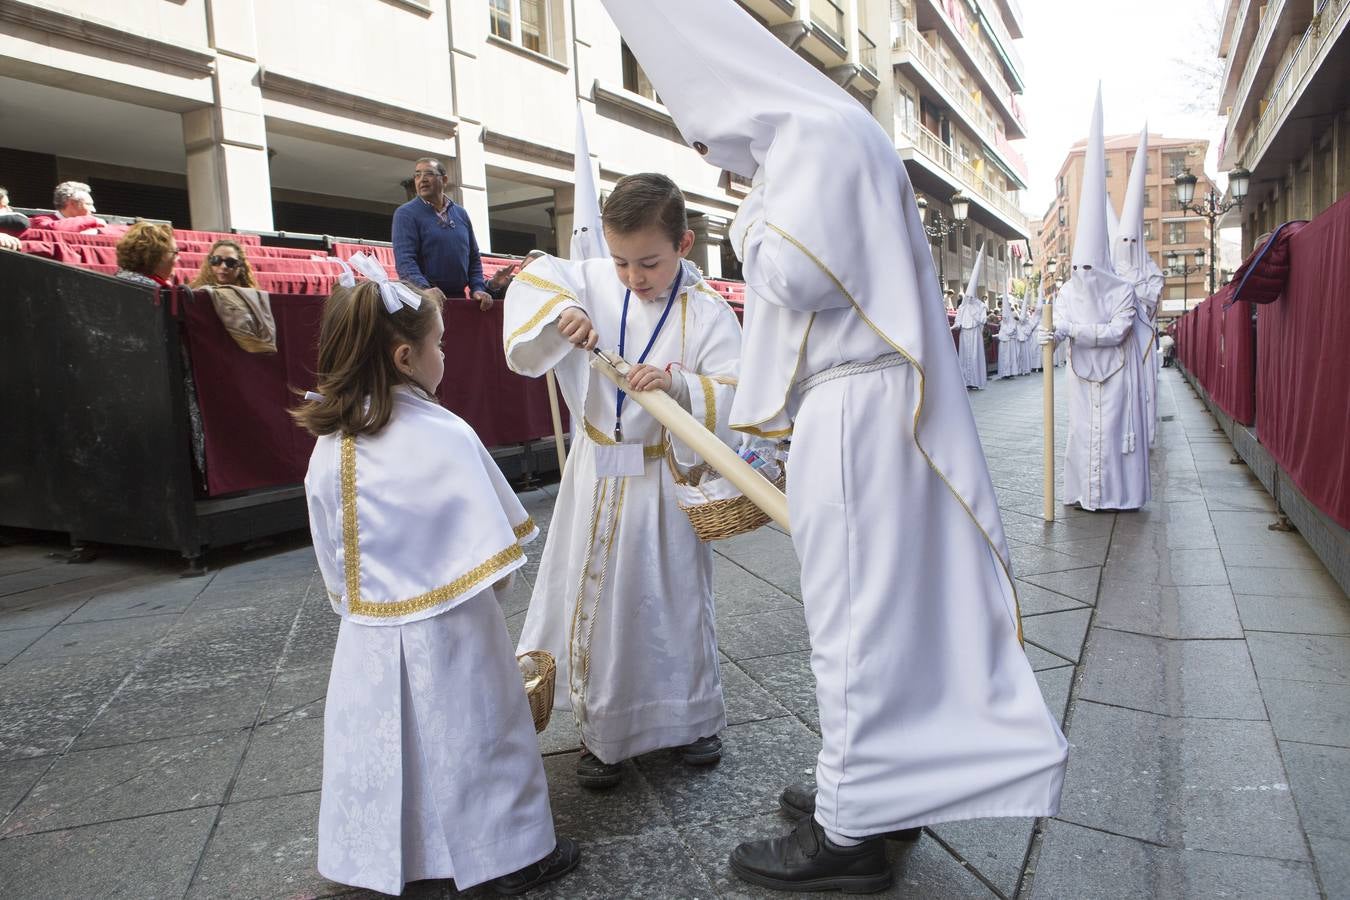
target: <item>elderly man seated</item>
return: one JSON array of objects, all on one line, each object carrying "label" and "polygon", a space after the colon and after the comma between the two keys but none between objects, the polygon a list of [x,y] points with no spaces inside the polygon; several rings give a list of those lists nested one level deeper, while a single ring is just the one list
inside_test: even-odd
[{"label": "elderly man seated", "polygon": [[33,216],[30,221],[30,227],[40,229],[79,233],[100,233],[108,223],[94,215],[95,209],[90,187],[84,183],[68,181],[58,184],[54,190],[53,199],[54,214],[41,214]]}]

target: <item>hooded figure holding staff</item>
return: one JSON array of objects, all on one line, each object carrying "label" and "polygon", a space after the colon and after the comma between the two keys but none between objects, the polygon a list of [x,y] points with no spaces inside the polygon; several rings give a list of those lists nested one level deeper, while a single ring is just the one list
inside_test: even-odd
[{"label": "hooded figure holding staff", "polygon": [[1069,340],[1069,370],[1067,383],[1070,429],[1066,450],[1063,501],[1087,509],[1139,509],[1151,498],[1147,429],[1143,411],[1143,362],[1135,334],[1137,303],[1133,281],[1114,272],[1108,231],[1112,212],[1106,197],[1102,106],[1099,88],[1087,147],[1078,221],[1072,253],[1071,275],[1057,297],[1053,332],[1040,331],[1040,343]]},{"label": "hooded figure holding staff", "polygon": [[914,841],[925,824],[981,817],[1055,815],[1068,748],[1018,642],[1018,615],[1000,514],[951,340],[928,243],[906,171],[884,131],[859,104],[729,0],[653,4],[642,0],[603,0],[686,141],[711,164],[753,179],[729,234],[747,280],[741,378],[731,409],[732,428],[759,436],[793,435],[787,494],[810,640],[822,739],[814,786],[789,786],[779,801],[797,825],[784,837],[743,843],[732,852],[731,867],[744,880],[785,890],[881,890],[893,881],[882,836]]},{"label": "hooded figure holding staff", "polygon": [[956,313],[955,323],[951,326],[953,331],[959,331],[959,343],[958,354],[961,372],[967,388],[981,390],[987,385],[987,367],[984,343],[984,327],[988,319],[988,309],[978,296],[978,283],[983,268],[984,256],[982,251],[977,257],[971,277]]}]

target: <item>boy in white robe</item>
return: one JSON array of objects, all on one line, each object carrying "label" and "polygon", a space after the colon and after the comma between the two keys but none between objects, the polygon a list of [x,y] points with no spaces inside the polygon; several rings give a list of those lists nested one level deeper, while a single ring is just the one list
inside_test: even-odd
[{"label": "boy in white robe", "polygon": [[906,171],[886,133],[856,101],[776,39],[732,0],[684,0],[677,4],[603,0],[688,143],[714,165],[753,179],[729,234],[746,277],[745,336],[733,421],[741,432],[772,437],[793,434],[788,494],[793,542],[798,555],[822,738],[815,791],[791,789],[779,801],[800,820],[790,835],[742,844],[731,855],[732,870],[745,880],[779,889],[876,891],[892,883],[881,836],[893,832],[914,840],[922,824],[989,816],[1042,816],[1056,813],[1067,747],[1018,642],[1016,603],[998,508],[939,297],[929,244]]},{"label": "boy in white robe", "polygon": [[[601,789],[619,783],[621,761],[659,748],[678,748],[687,765],[711,765],[721,759],[718,733],[726,724],[714,623],[711,548],[700,541],[676,500],[674,469],[686,470],[702,461],[590,367],[589,350],[598,344],[638,364],[628,380],[637,389],[665,389],[714,432],[731,442],[728,420],[740,355],[740,327],[732,310],[685,259],[693,241],[678,188],[664,176],[644,174],[619,180],[602,215],[611,258],[573,262],[542,256],[517,276],[507,296],[504,327],[507,362],[515,371],[535,377],[554,367],[572,420],[574,437],[519,648],[545,648],[558,659],[557,709],[572,711],[585,746],[577,766],[581,785]],[[612,464],[616,443],[632,445],[633,468],[617,468]]]},{"label": "boy in white robe", "polygon": [[1069,340],[1067,389],[1070,426],[1065,457],[1063,503],[1079,505],[1084,510],[1141,508],[1151,497],[1147,427],[1142,399],[1144,364],[1134,331],[1138,306],[1132,282],[1114,273],[1107,233],[1101,96],[1099,88],[1086,155],[1078,223],[1072,254],[1072,275],[1057,297],[1053,333],[1039,332],[1040,343]]},{"label": "boy in white robe", "polygon": [[319,388],[293,416],[317,437],[305,482],[315,554],[333,609],[342,617],[327,694],[318,832],[318,869],[330,880],[397,895],[409,881],[453,878],[460,890],[491,880],[498,893],[517,894],[569,872],[580,859],[575,841],[555,837],[545,779],[522,682],[495,591],[526,560],[521,546],[539,533],[471,427],[433,399],[444,370],[440,305],[404,284],[390,283],[378,263],[360,254],[350,262],[380,281],[343,285],[326,301],[320,333]]}]

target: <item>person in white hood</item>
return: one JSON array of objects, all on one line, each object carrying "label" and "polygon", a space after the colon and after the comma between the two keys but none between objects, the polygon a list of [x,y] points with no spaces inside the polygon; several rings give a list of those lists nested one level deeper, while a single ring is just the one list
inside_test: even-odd
[{"label": "person in white hood", "polygon": [[1148,148],[1147,125],[1141,133],[1138,147],[1132,167],[1116,237],[1111,243],[1115,272],[1134,285],[1137,303],[1134,330],[1135,343],[1144,365],[1139,398],[1143,405],[1148,447],[1154,444],[1157,425],[1157,380],[1159,368],[1159,355],[1156,349],[1157,338],[1156,319],[1158,304],[1165,280],[1161,270],[1146,250],[1144,239],[1144,193]]},{"label": "person in white hood", "polygon": [[1010,295],[1004,294],[1002,300],[1000,325],[996,337],[998,344],[997,379],[1010,378],[1018,374],[1016,359],[1018,345],[1017,340],[1017,323]]},{"label": "person in white hood", "polygon": [[1006,538],[943,308],[928,242],[905,168],[886,134],[865,109],[730,0],[685,0],[679,3],[603,0],[685,139],[713,165],[753,179],[729,235],[747,280],[741,380],[730,414],[734,429],[761,436],[793,435],[787,497],[810,639],[822,738],[814,788],[791,786],[779,801],[798,824],[784,837],[743,843],[731,853],[731,869],[744,880],[783,890],[882,890],[893,881],[882,835],[916,839],[925,824],[994,816],[1051,816],[1057,812],[1067,745],[1044,701],[1022,648]]},{"label": "person in white hood", "polygon": [[984,326],[988,319],[988,309],[978,297],[977,287],[984,260],[983,254],[979,254],[971,278],[957,311],[952,331],[959,331],[958,359],[966,388],[982,390],[987,382],[987,366],[984,341]]},{"label": "person in white hood", "polygon": [[1137,303],[1133,284],[1113,271],[1108,234],[1101,96],[1099,88],[1085,160],[1084,179],[1072,258],[1071,276],[1059,293],[1054,319],[1054,332],[1040,331],[1041,344],[1069,339],[1069,370],[1067,382],[1070,425],[1064,470],[1064,502],[1087,510],[1140,508],[1151,498],[1147,436],[1142,401],[1143,364],[1134,333]]}]

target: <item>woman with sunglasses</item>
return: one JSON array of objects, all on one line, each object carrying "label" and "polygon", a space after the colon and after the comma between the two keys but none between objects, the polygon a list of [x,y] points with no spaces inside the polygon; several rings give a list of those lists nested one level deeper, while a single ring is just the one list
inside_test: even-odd
[{"label": "woman with sunglasses", "polygon": [[216,241],[211,247],[207,258],[203,261],[201,270],[191,283],[191,287],[196,288],[216,286],[231,286],[245,288],[257,288],[258,284],[241,244],[229,239],[222,239]]}]

